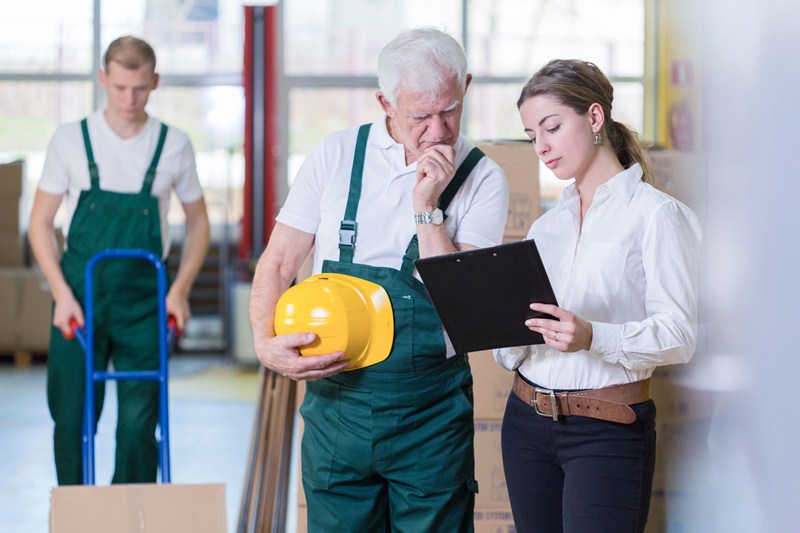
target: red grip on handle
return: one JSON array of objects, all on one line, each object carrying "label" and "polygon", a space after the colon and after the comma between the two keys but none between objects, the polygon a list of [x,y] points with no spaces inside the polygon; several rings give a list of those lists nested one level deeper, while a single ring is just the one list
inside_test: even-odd
[{"label": "red grip on handle", "polygon": [[70,331],[62,336],[67,340],[71,340],[75,337],[77,329],[79,329],[79,324],[75,318],[71,318],[69,322]]},{"label": "red grip on handle", "polygon": [[178,329],[177,324],[177,320],[175,316],[173,315],[169,315],[167,323],[167,328],[170,329],[174,329],[175,331],[175,335],[179,337],[182,336],[183,332],[181,329]]}]

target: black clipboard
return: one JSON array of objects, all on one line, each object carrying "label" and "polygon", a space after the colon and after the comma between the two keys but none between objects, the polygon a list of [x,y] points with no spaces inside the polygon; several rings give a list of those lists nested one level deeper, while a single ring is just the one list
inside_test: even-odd
[{"label": "black clipboard", "polygon": [[502,245],[419,259],[415,264],[457,353],[462,353],[497,348],[545,343],[542,335],[532,331],[524,325],[525,320],[538,317],[555,318],[529,309],[530,302],[558,304],[534,240],[525,240]]}]

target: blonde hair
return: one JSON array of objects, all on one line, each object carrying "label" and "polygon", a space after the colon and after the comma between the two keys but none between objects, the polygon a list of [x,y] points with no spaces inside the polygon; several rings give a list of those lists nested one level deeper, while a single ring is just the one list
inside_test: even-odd
[{"label": "blonde hair", "polygon": [[127,69],[138,69],[146,64],[151,65],[154,72],[156,65],[156,57],[153,48],[144,40],[134,36],[128,35],[119,37],[111,42],[106,51],[103,58],[106,71],[112,61],[118,63]]}]

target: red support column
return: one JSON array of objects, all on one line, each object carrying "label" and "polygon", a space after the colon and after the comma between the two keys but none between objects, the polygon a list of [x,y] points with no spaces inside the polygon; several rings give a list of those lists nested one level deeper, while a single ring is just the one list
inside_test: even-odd
[{"label": "red support column", "polygon": [[245,135],[244,142],[245,172],[243,217],[239,247],[239,259],[245,262],[259,257],[271,233],[277,211],[278,137],[279,117],[277,116],[279,48],[279,5],[266,6],[244,6],[245,34],[243,80],[245,99]]}]

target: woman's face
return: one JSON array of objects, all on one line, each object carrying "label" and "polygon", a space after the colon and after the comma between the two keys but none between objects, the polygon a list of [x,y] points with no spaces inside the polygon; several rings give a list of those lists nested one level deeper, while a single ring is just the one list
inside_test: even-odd
[{"label": "woman's face", "polygon": [[525,101],[520,108],[520,114],[525,132],[531,140],[541,161],[560,179],[565,180],[574,178],[581,179],[585,174],[597,152],[596,147],[593,143],[592,121],[588,112],[580,115],[550,95],[537,95]]}]

